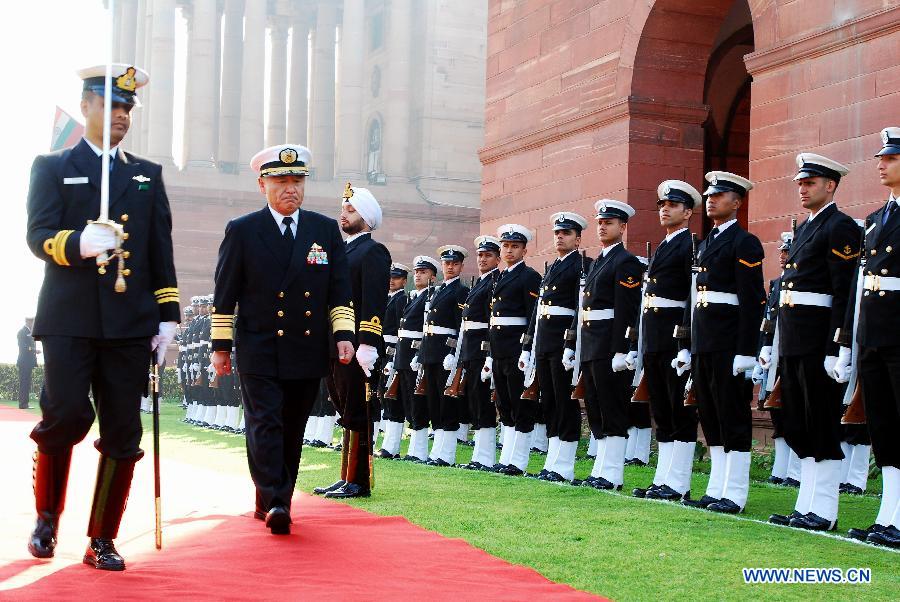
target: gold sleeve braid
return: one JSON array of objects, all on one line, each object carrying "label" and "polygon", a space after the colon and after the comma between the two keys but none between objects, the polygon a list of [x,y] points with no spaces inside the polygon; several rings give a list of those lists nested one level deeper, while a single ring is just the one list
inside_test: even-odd
[{"label": "gold sleeve braid", "polygon": [[367,332],[375,335],[381,337],[383,332],[383,328],[379,316],[374,316],[369,320],[361,320],[359,328],[360,332]]},{"label": "gold sleeve braid", "polygon": [[180,305],[180,301],[178,289],[175,287],[169,287],[156,290],[154,293],[157,303],[161,304],[169,302],[173,302]]},{"label": "gold sleeve braid", "polygon": [[75,230],[59,230],[53,238],[46,239],[43,244],[43,249],[46,254],[50,256],[57,265],[66,266],[70,265],[65,253],[65,247],[68,239]]},{"label": "gold sleeve braid", "polygon": [[233,314],[219,314],[213,313],[211,320],[210,338],[213,340],[231,340],[233,337],[233,328],[234,318]]},{"label": "gold sleeve braid", "polygon": [[352,307],[344,306],[337,306],[330,311],[330,316],[333,332],[342,331],[347,331],[355,333],[355,315]]}]

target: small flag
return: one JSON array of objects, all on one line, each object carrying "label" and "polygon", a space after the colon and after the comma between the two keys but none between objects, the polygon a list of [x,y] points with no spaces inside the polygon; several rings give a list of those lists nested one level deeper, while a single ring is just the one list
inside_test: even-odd
[{"label": "small flag", "polygon": [[53,151],[74,146],[84,134],[84,127],[66,112],[57,106],[51,141],[51,146],[50,150]]}]

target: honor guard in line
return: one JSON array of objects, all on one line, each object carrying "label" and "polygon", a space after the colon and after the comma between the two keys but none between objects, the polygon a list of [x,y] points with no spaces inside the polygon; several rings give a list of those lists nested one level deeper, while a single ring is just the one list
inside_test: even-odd
[{"label": "honor guard in line", "polygon": [[811,153],[801,153],[796,157],[799,170],[795,177],[801,204],[810,214],[798,228],[781,277],[776,332],[778,339],[760,350],[759,362],[762,368],[771,369],[775,353],[781,382],[784,439],[801,460],[800,486],[794,510],[789,514],[772,514],[768,522],[817,531],[833,530],[837,520],[842,452],[840,424],[842,388],[831,376],[837,360],[838,346],[832,339],[843,323],[856,261],[859,256],[860,230],[854,220],[839,210],[833,199],[841,178],[850,172],[847,167],[829,158]]},{"label": "honor guard in line", "polygon": [[374,484],[373,459],[373,427],[378,379],[377,362],[384,354],[383,326],[390,278],[391,257],[386,247],[372,238],[372,233],[382,225],[382,209],[373,194],[367,188],[353,188],[349,182],[344,192],[340,220],[341,229],[347,236],[345,245],[351,285],[351,306],[355,312],[356,334],[356,361],[345,364],[333,359],[328,380],[330,396],[340,416],[339,422],[343,429],[341,472],[340,479],[329,487],[317,488],[313,492],[332,498],[368,497]]},{"label": "honor guard in line", "polygon": [[659,222],[667,233],[652,255],[646,272],[639,332],[636,348],[629,353],[628,364],[640,372],[649,397],[649,407],[655,423],[658,446],[657,464],[652,483],[648,488],[634,488],[633,496],[672,501],[681,500],[690,490],[693,463],[698,431],[698,419],[695,407],[684,405],[684,391],[688,376],[686,372],[677,373],[670,368],[679,348],[673,334],[682,324],[685,308],[689,305],[692,276],[692,236],[689,230],[689,222],[695,207],[702,207],[702,196],[691,184],[678,180],[665,180],[657,188]]},{"label": "honor guard in line", "polygon": [[256,490],[255,517],[263,521],[273,534],[290,534],[291,524],[290,507],[298,473],[305,425],[322,379],[329,371],[330,346],[336,347],[339,361],[348,363],[352,360],[355,325],[345,247],[336,220],[301,208],[311,156],[310,151],[301,145],[285,144],[265,148],[253,157],[249,166],[258,174],[257,185],[267,204],[260,210],[232,219],[226,226],[215,273],[215,305],[212,317],[212,362],[218,376],[231,372],[231,350],[234,345],[242,392],[246,432],[248,465]]},{"label": "honor guard in line", "polygon": [[201,402],[201,393],[198,386],[200,374],[199,352],[201,327],[203,322],[200,318],[201,309],[201,296],[195,296],[191,298],[194,317],[188,327],[187,338],[188,370],[187,374],[189,395],[192,409],[190,423],[198,426],[202,424],[202,420],[205,409]]},{"label": "honor guard in line", "polygon": [[334,428],[337,418],[334,406],[329,397],[327,385],[324,378],[321,383],[306,426],[303,437],[303,444],[312,447],[321,448],[332,447],[334,435]]},{"label": "honor guard in line", "polygon": [[[628,433],[633,373],[627,369],[626,358],[629,351],[628,329],[636,329],[642,296],[640,289],[644,265],[624,247],[623,240],[628,221],[636,212],[626,203],[615,200],[601,199],[595,203],[598,237],[602,245],[601,254],[594,262],[586,278],[581,308],[570,324],[563,361],[567,370],[578,360],[584,378],[585,402],[590,429],[598,441],[597,455],[590,476],[577,484],[608,490],[620,490],[623,482],[626,442]],[[581,352],[576,358],[576,349]]]},{"label": "honor guard in line", "polygon": [[[171,212],[159,165],[118,148],[131,123],[131,110],[138,102],[136,90],[149,82],[147,73],[130,65],[112,64],[111,97],[105,98],[106,64],[79,71],[83,84],[81,111],[85,119],[85,136],[75,147],[36,157],[32,167],[28,200],[27,246],[46,265],[33,334],[43,345],[45,377],[40,399],[41,419],[30,435],[37,444],[34,473],[37,522],[27,547],[32,555],[42,559],[54,556],[58,522],[64,506],[66,486],[73,446],[85,437],[97,416],[100,434],[94,445],[99,453],[97,480],[87,531],[90,541],[83,562],[101,570],[124,570],[125,562],[113,546],[131,485],[135,463],[142,458],[141,441],[140,399],[146,388],[152,351],[162,363],[167,345],[173,340],[180,312],[171,234]],[[110,103],[108,219],[100,213],[105,101]],[[98,259],[114,248],[120,262],[117,270]]]},{"label": "honor guard in line", "polygon": [[571,399],[571,374],[566,371],[562,363],[565,344],[565,333],[575,315],[579,299],[580,278],[590,265],[579,251],[583,231],[588,221],[580,215],[572,212],[558,212],[550,217],[558,257],[550,264],[540,284],[539,297],[529,322],[528,329],[523,341],[519,364],[525,375],[525,386],[531,386],[533,381],[537,380],[540,392],[541,421],[546,425],[546,435],[549,439],[545,465],[536,478],[553,482],[572,481],[577,448],[581,430],[581,411],[579,401]]},{"label": "honor guard in line", "polygon": [[191,408],[188,393],[188,383],[185,374],[185,370],[187,363],[187,334],[190,323],[193,319],[193,310],[191,306],[186,306],[182,309],[183,313],[182,321],[178,328],[175,340],[178,345],[178,353],[175,366],[177,381],[181,388],[182,392],[182,406],[186,411],[185,417],[182,422],[188,422]]},{"label": "honor guard in line", "polygon": [[199,419],[201,427],[213,427],[215,420],[216,408],[212,389],[210,388],[213,372],[210,360],[212,351],[211,346],[211,335],[212,323],[210,312],[213,302],[209,295],[199,296],[200,314],[197,319],[198,325],[195,362],[197,393],[202,409],[202,414]]},{"label": "honor guard in line", "polygon": [[503,425],[501,457],[493,470],[513,477],[524,474],[528,464],[534,426],[538,420],[536,400],[524,399],[524,375],[517,365],[522,341],[539,295],[541,275],[524,262],[528,243],[533,240],[533,232],[520,224],[505,224],[496,230],[501,249],[500,254],[504,267],[496,279],[491,300],[489,354],[482,372],[485,379],[493,377],[497,398],[498,414]]},{"label": "honor guard in line", "polygon": [[[398,332],[403,313],[410,299],[405,291],[410,268],[404,264],[392,263],[390,270],[390,279],[388,297],[383,328],[383,337],[386,349],[383,363],[384,367],[395,358],[398,339]],[[398,457],[405,421],[404,402],[399,394],[393,399],[385,397],[387,379],[391,370],[382,370],[379,381],[378,391],[382,408],[382,427],[384,434],[381,447],[375,455],[382,458],[391,459]]]},{"label": "honor guard in line", "polygon": [[490,300],[495,281],[499,273],[500,243],[496,237],[483,235],[474,239],[479,276],[469,292],[463,308],[456,370],[463,370],[460,377],[462,381],[460,396],[464,396],[468,405],[474,437],[474,447],[471,461],[461,467],[466,469],[490,471],[496,460],[496,438],[497,414],[492,395],[490,379],[482,379],[481,375],[487,356],[487,345],[490,313]]},{"label": "honor guard in line", "polygon": [[683,499],[682,504],[727,513],[737,513],[743,510],[748,495],[752,437],[751,408],[752,383],[744,375],[755,366],[759,332],[766,298],[762,274],[763,248],[757,237],[744,230],[737,222],[737,213],[753,185],[748,179],[729,172],[713,171],[704,176],[710,186],[703,192],[707,196],[706,211],[714,226],[707,237],[699,246],[695,290],[690,294],[693,302],[685,313],[685,323],[690,325],[690,339],[679,352],[673,365],[677,372],[691,368],[693,388],[698,404],[699,418],[711,456],[711,472],[705,495],[698,499]]},{"label": "honor guard in line", "polygon": [[423,368],[416,358],[424,336],[424,322],[432,294],[439,263],[436,259],[421,255],[415,257],[413,264],[415,289],[411,294],[411,299],[404,310],[400,323],[397,346],[392,368],[395,372],[395,378],[399,378],[399,394],[404,404],[405,413],[411,432],[409,446],[404,461],[425,462],[428,458],[428,436],[429,412],[427,399],[424,394],[416,394],[416,390],[423,377]]},{"label": "honor guard in line", "polygon": [[457,432],[460,426],[458,406],[461,400],[444,395],[448,374],[454,367],[452,353],[458,340],[462,311],[469,289],[461,284],[460,276],[468,250],[456,245],[446,245],[437,249],[444,281],[433,291],[424,317],[423,338],[414,363],[421,364],[430,420],[434,435],[431,452],[428,456],[428,464],[436,466],[450,466],[455,464],[457,444]]},{"label": "honor guard in line", "polygon": [[18,387],[18,407],[21,409],[30,409],[29,400],[32,387],[32,371],[37,365],[36,343],[32,335],[32,330],[30,325],[34,320],[26,318],[25,323],[17,334],[18,353],[17,360],[17,368],[19,380]]},{"label": "honor guard in line", "polygon": [[900,429],[900,214],[900,127],[888,127],[881,131],[883,147],[876,155],[878,172],[881,184],[890,190],[886,205],[867,217],[865,241],[857,277],[854,281],[846,320],[837,339],[841,347],[833,375],[840,381],[857,380],[876,463],[881,468],[883,483],[881,506],[874,523],[865,529],[851,529],[849,535],[853,538],[900,549],[900,438],[896,437]]}]

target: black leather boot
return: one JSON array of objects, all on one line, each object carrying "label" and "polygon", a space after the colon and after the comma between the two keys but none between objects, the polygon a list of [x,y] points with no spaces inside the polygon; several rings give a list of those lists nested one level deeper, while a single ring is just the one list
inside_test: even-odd
[{"label": "black leather boot", "polygon": [[33,482],[37,515],[37,521],[28,544],[28,550],[36,558],[53,558],[57,540],[56,536],[59,518],[64,508],[67,481],[71,459],[71,448],[62,453],[51,455],[36,451],[34,455]]},{"label": "black leather boot", "polygon": [[325,493],[325,498],[336,498],[369,497],[374,482],[371,439],[371,431],[364,433],[345,429],[343,456],[346,460],[342,465],[347,470],[343,471],[346,481],[340,488]]}]

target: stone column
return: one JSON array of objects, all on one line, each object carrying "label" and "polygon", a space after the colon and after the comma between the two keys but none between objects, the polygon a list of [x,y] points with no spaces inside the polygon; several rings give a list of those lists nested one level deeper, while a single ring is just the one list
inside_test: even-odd
[{"label": "stone column", "polygon": [[312,84],[310,110],[310,147],[313,157],[313,165],[315,172],[315,179],[325,181],[332,180],[334,173],[335,100],[335,30],[337,22],[337,8],[332,4],[320,3],[317,8],[317,15],[312,66]]},{"label": "stone column", "polygon": [[389,100],[383,125],[383,146],[382,159],[385,173],[389,179],[406,180],[408,165],[410,102],[411,91],[410,84],[412,17],[411,0],[393,0],[391,4],[389,32],[390,69],[384,70],[383,77],[385,81],[384,97]]},{"label": "stone column", "polygon": [[244,16],[244,35],[242,71],[239,170],[249,170],[249,162],[253,155],[263,148],[264,140],[264,82],[265,60],[265,39],[267,19],[267,3],[259,0],[249,0],[245,3]]},{"label": "stone column", "polygon": [[291,62],[289,108],[287,119],[287,142],[307,145],[308,109],[308,63],[309,23],[305,17],[295,17],[292,28],[291,41]]},{"label": "stone column", "polygon": [[223,63],[219,122],[218,163],[220,170],[229,173],[237,173],[240,138],[242,50],[243,44],[243,0],[225,0],[224,10]]},{"label": "stone column", "polygon": [[364,92],[364,76],[363,72],[365,35],[364,24],[365,0],[345,0],[340,40],[340,66],[337,150],[337,170],[341,178],[355,180],[361,178],[363,174],[364,143],[366,135],[362,121],[362,111]]},{"label": "stone column", "polygon": [[117,6],[121,8],[119,14],[121,20],[117,29],[119,36],[115,54],[120,62],[132,65],[136,64],[136,39],[138,19],[138,0],[119,0]]},{"label": "stone column", "polygon": [[272,20],[270,29],[271,49],[269,105],[268,122],[266,132],[266,147],[286,142],[287,56],[287,39],[288,31],[286,20],[276,17]]},{"label": "stone column", "polygon": [[[122,28],[127,29],[124,19],[128,19],[132,22],[131,31],[132,40],[130,46],[131,56],[122,55],[124,60],[139,67],[144,68],[143,52],[144,48],[144,16],[146,9],[144,5],[144,0],[130,0],[131,11],[126,10],[123,16]],[[132,111],[132,125],[128,134],[123,141],[124,149],[140,154],[144,152],[141,146],[141,121],[143,110]]]},{"label": "stone column", "polygon": [[166,166],[174,165],[172,154],[174,87],[175,0],[153,0],[151,56],[152,69],[149,96],[152,109],[148,134],[148,152],[149,158]]},{"label": "stone column", "polygon": [[217,62],[216,32],[218,25],[217,0],[194,0],[191,22],[188,61],[188,82],[190,94],[187,98],[185,114],[187,118],[185,131],[190,131],[190,143],[186,147],[186,160],[185,165],[186,169],[209,168],[214,167],[215,107],[218,101],[218,90],[215,86],[215,69]]},{"label": "stone column", "polygon": [[[143,11],[139,14],[139,18],[143,23],[143,32],[141,43],[143,47],[141,67],[145,69],[150,75],[151,86],[156,85],[153,73],[152,55],[153,9],[154,0],[142,0]],[[152,109],[152,105],[148,87],[146,92],[140,95],[142,104],[140,110],[140,139],[141,143],[140,150],[141,154],[147,155],[149,151],[150,114]]]}]

